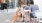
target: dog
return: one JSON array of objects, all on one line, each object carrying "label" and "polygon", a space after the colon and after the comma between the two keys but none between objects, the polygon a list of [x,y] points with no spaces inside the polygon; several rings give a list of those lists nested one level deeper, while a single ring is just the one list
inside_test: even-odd
[{"label": "dog", "polygon": [[20,8],[18,8],[17,7],[16,12],[13,17],[11,21],[14,22],[21,20],[20,19]]}]

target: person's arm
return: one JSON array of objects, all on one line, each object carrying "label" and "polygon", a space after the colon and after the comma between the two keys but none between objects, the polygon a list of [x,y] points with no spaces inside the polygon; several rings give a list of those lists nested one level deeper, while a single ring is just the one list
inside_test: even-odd
[{"label": "person's arm", "polygon": [[29,10],[28,13],[31,14],[31,10]]},{"label": "person's arm", "polygon": [[28,7],[28,11],[29,9],[28,13],[30,14],[31,13],[31,9],[32,8]]}]

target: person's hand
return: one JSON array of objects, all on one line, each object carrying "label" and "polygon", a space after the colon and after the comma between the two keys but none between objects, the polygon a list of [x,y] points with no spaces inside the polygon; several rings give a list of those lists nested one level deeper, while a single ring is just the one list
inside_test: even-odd
[{"label": "person's hand", "polygon": [[29,9],[28,14],[31,14],[31,10],[30,11]]}]

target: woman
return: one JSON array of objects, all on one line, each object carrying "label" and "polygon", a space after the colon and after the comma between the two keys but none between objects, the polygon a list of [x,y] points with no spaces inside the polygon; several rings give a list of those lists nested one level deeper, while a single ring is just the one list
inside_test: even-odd
[{"label": "woman", "polygon": [[[22,18],[22,22],[24,22],[24,20],[30,21],[30,15],[29,17],[30,11],[30,10],[29,6],[26,6],[25,3],[21,2],[21,8]],[[29,11],[29,15],[28,13]],[[26,19],[25,20],[25,18],[26,18]],[[27,20],[27,18],[28,18],[28,19]]]}]

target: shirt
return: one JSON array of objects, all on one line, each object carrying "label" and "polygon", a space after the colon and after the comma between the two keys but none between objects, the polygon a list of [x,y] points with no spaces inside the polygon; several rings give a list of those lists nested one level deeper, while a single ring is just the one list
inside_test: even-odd
[{"label": "shirt", "polygon": [[26,13],[27,12],[32,9],[28,6],[24,7],[26,8],[21,7],[21,12],[23,9]]},{"label": "shirt", "polygon": [[32,4],[30,5],[31,11],[33,16],[35,16],[35,13],[38,9],[39,11],[39,9],[38,5],[33,4],[32,6]]}]

